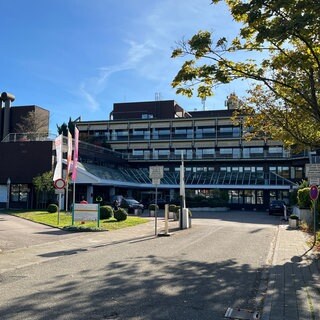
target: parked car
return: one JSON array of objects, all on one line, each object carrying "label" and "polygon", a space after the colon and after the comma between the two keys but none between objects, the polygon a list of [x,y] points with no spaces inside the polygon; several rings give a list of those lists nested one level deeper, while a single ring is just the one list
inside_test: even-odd
[{"label": "parked car", "polygon": [[277,214],[284,215],[284,209],[286,205],[286,203],[284,201],[280,200],[272,200],[269,206],[269,215]]},{"label": "parked car", "polygon": [[127,213],[135,213],[135,210],[137,209],[141,212],[139,213],[143,213],[144,207],[144,205],[136,200],[132,198],[122,198],[120,203],[120,207],[125,209],[129,212]]}]

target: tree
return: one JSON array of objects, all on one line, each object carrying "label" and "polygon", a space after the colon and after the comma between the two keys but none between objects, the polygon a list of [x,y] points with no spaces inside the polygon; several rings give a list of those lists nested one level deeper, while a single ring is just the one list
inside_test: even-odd
[{"label": "tree", "polygon": [[[320,3],[309,0],[288,1],[284,0],[225,0],[234,19],[242,25],[238,36],[230,42],[224,37],[214,40],[214,35],[207,31],[200,31],[187,41],[181,41],[173,52],[171,57],[192,56],[192,59],[186,60],[172,82],[172,86],[177,89],[177,92],[191,97],[196,89],[198,96],[202,98],[212,95],[217,86],[228,83],[236,79],[247,79],[252,80],[252,87],[249,91],[249,95],[234,117],[244,116],[244,125],[252,130],[246,135],[250,138],[263,134],[274,139],[282,140],[287,147],[301,149],[306,147],[315,148],[320,148],[320,133],[319,129],[320,111]],[[213,5],[222,0],[212,0]],[[247,60],[240,59],[246,53]],[[261,60],[253,59],[253,54]]]},{"label": "tree", "polygon": [[69,117],[69,119],[68,124],[64,123],[61,126],[57,125],[57,130],[59,135],[62,134],[65,136],[69,135],[68,134],[68,129],[73,137],[74,136],[74,132],[75,126],[74,121],[71,120],[71,117]]},{"label": "tree", "polygon": [[41,175],[39,175],[33,178],[33,185],[37,194],[37,207],[39,207],[39,202],[40,202],[46,205],[48,200],[48,198],[52,198],[54,194],[53,176],[53,172],[49,171],[45,172]]}]

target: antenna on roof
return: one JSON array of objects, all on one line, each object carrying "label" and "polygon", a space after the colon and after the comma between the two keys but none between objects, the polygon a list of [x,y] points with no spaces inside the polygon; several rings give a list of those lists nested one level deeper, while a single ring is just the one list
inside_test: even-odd
[{"label": "antenna on roof", "polygon": [[207,110],[206,109],[205,102],[206,104],[206,97],[203,97],[201,100],[201,102],[203,106],[203,111]]},{"label": "antenna on roof", "polygon": [[161,93],[160,92],[156,92],[155,95],[155,101],[160,101],[161,99]]}]

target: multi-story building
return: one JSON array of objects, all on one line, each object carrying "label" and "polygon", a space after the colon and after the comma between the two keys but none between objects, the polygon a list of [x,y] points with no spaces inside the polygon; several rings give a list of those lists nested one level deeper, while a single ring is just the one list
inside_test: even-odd
[{"label": "multi-story building", "polygon": [[[21,106],[12,107],[11,105],[15,98],[11,93],[2,92],[0,99],[0,207],[21,208],[30,208],[34,206],[36,195],[33,188],[33,178],[47,171],[51,171],[53,163],[53,146],[52,139],[48,139],[49,121],[49,111],[35,105]],[[35,128],[34,123],[25,124],[27,118],[36,120],[39,131],[35,133]]]},{"label": "multi-story building", "polygon": [[215,189],[228,190],[230,206],[234,208],[245,208],[258,209],[267,208],[271,200],[279,198],[289,202],[289,194],[296,184],[304,178],[304,167],[308,160],[308,153],[293,154],[284,148],[281,142],[265,138],[248,141],[242,137],[245,129],[240,120],[237,126],[231,120],[232,114],[238,103],[237,96],[233,94],[227,99],[225,110],[207,110],[187,112],[173,100],[125,103],[115,103],[108,120],[92,121],[81,121],[77,123],[80,133],[80,140],[95,144],[113,150],[122,161],[113,163],[96,155],[80,154],[80,159],[84,170],[97,180],[83,179],[83,184],[90,184],[90,193],[93,198],[100,193],[107,199],[114,194],[128,194],[140,199],[153,194],[154,188],[149,177],[149,167],[157,165],[164,167],[164,176],[158,188],[159,196],[167,200],[176,198],[179,193],[180,177],[179,173],[182,157],[184,162],[186,190],[189,196],[200,194],[207,196]]}]

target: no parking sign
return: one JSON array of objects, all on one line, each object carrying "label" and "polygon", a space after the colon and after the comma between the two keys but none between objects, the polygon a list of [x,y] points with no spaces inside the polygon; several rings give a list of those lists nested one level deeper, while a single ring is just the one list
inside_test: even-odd
[{"label": "no parking sign", "polygon": [[313,200],[317,200],[319,193],[318,187],[316,185],[312,185],[310,188],[310,198]]}]

